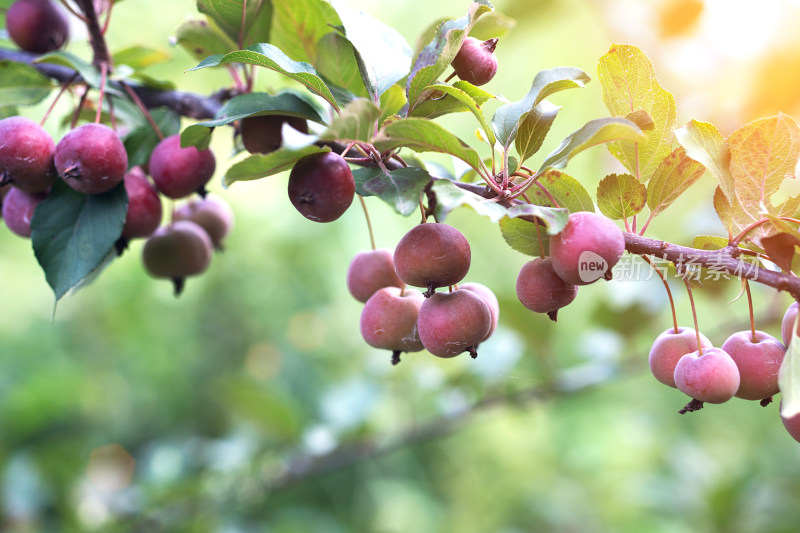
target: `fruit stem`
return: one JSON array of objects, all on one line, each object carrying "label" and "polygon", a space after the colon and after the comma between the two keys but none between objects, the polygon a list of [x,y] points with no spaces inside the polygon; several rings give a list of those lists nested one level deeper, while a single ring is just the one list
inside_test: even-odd
[{"label": "fruit stem", "polygon": [[732,239],[729,244],[732,246],[738,246],[739,244],[747,235],[749,233],[759,226],[771,220],[764,218],[753,223],[748,226]]},{"label": "fruit stem", "polygon": [[96,114],[95,119],[95,123],[99,124],[101,122],[102,112],[102,108],[103,100],[105,93],[105,88],[107,79],[108,71],[108,64],[105,62],[101,62],[100,66],[101,70],[101,75],[99,91]]},{"label": "fruit stem", "polygon": [[452,78],[456,76],[456,72],[454,71],[444,80],[444,84],[445,83],[449,82]]},{"label": "fruit stem", "polygon": [[109,27],[111,16],[112,9],[115,3],[114,1],[108,3],[108,7],[106,13],[106,17],[103,26],[101,30],[101,34],[104,35],[106,34]]},{"label": "fruit stem", "polygon": [[70,128],[74,129],[77,125],[80,114],[85,104],[88,95],[89,89],[88,85],[85,86],[77,107],[76,108],[72,118]]},{"label": "fruit stem", "polygon": [[400,296],[402,297],[406,296],[405,295],[406,284],[403,282],[401,282],[400,292]]},{"label": "fruit stem", "polygon": [[641,228],[638,234],[641,235],[639,236],[644,235],[644,234],[650,223],[653,219],[654,218],[654,214],[652,211],[644,224]]},{"label": "fruit stem", "polygon": [[40,126],[43,126],[59,100],[64,93],[77,78],[79,73],[75,72],[67,81],[62,84],[61,88],[53,101],[45,113],[43,117],[40,122]]},{"label": "fruit stem", "polygon": [[684,275],[682,278],[686,286],[690,302],[693,318],[698,349],[700,357],[703,353],[702,346],[699,329],[695,304],[693,297],[693,294],[690,282],[688,276]]},{"label": "fruit stem", "polygon": [[754,320],[754,315],[752,297],[750,288],[748,280],[743,278],[742,281],[745,287],[746,292],[748,300],[748,305],[750,321],[751,332],[752,342],[754,344],[758,342],[756,335]]},{"label": "fruit stem", "polygon": [[362,195],[357,195],[361,204],[365,217],[368,229],[369,236],[372,250],[376,250],[376,246],[373,229],[371,221],[367,207],[364,199]]},{"label": "fruit stem", "polygon": [[679,327],[678,327],[676,310],[672,293],[667,280],[666,275],[662,270],[658,268],[650,258],[650,256],[641,256],[657,273],[663,284],[669,299],[671,311],[672,312],[673,324],[675,334],[679,334]]},{"label": "fruit stem", "polygon": [[155,121],[148,109],[136,93],[124,80],[120,80],[119,83],[137,106],[142,112],[145,118],[160,140],[164,140],[164,136],[158,125]]},{"label": "fruit stem", "polygon": [[84,23],[87,23],[87,18],[82,14],[78,12],[65,0],[60,0],[60,2],[65,9]]}]

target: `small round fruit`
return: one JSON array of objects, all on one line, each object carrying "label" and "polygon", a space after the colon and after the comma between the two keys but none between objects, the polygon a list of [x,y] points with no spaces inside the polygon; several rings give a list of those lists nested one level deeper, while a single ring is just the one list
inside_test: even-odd
[{"label": "small round fruit", "polygon": [[702,402],[716,404],[723,403],[731,399],[737,392],[740,382],[739,372],[735,362],[725,351],[719,348],[706,348],[702,352],[696,351],[683,356],[678,362],[675,368],[674,377],[677,388],[692,398]]},{"label": "small round fruit", "polygon": [[95,123],[88,123],[71,130],[56,144],[54,160],[56,168],[59,174],[72,189],[85,194],[100,194],[108,191],[123,181],[128,165],[128,160],[124,145],[115,131],[107,126]]},{"label": "small round fruit", "polygon": [[55,181],[58,177],[54,165],[54,159],[55,144],[51,136],[37,123],[25,117],[13,116],[0,120],[0,183],[10,183],[16,188],[31,193],[38,193],[47,190]]},{"label": "small round fruit", "polygon": [[375,292],[367,301],[362,311],[360,319],[360,331],[367,344],[376,348],[394,351],[411,352],[421,351],[423,347],[417,329],[417,321],[420,309],[424,299],[420,292],[407,289],[403,295],[399,287],[384,287]]},{"label": "small round fruit", "polygon": [[215,158],[212,151],[208,149],[202,151],[193,146],[182,148],[180,144],[180,135],[176,134],[165,138],[158,143],[151,154],[149,162],[149,171],[159,191],[169,198],[178,199],[186,197],[195,192],[204,193],[204,188],[214,173],[216,167]]},{"label": "small round fruit", "polygon": [[21,49],[31,52],[40,54],[56,50],[64,45],[69,35],[68,21],[62,12],[49,0],[16,0],[8,9],[6,16],[6,26],[9,36]]},{"label": "small round fruit", "polygon": [[623,233],[612,220],[602,215],[590,212],[575,212],[569,215],[567,224],[560,233],[550,238],[550,250],[552,265],[557,275],[567,282],[574,285],[586,285],[604,277],[610,280],[612,267],[618,262],[625,250],[625,241]]},{"label": "small round fruit", "polygon": [[432,354],[444,358],[454,357],[465,351],[469,351],[473,357],[477,357],[476,346],[486,338],[491,327],[492,321],[491,312],[482,298],[472,291],[459,289],[452,292],[436,292],[422,303],[417,324],[420,338],[424,347]]},{"label": "small round fruit", "polygon": [[241,137],[245,148],[251,153],[271,153],[282,146],[282,125],[287,122],[293,128],[303,133],[308,133],[308,128],[306,120],[301,118],[281,115],[265,115],[245,118],[241,120],[240,127]]},{"label": "small round fruit", "polygon": [[473,37],[467,37],[463,42],[459,51],[451,64],[459,78],[472,84],[478,86],[489,82],[495,76],[498,66],[497,59],[494,52],[498,39],[491,39],[483,42]]},{"label": "small round fruit", "polygon": [[785,417],[781,414],[781,419],[784,426],[787,431],[796,441],[800,442],[800,414],[790,417]]},{"label": "small round fruit", "polygon": [[516,284],[516,290],[519,301],[528,309],[540,313],[551,313],[571,303],[577,297],[578,287],[565,281],[555,273],[550,258],[537,258],[524,264],[519,273]]},{"label": "small round fruit", "polygon": [[398,277],[395,271],[392,251],[385,249],[374,250],[358,252],[354,257],[349,265],[346,277],[347,288],[352,296],[358,301],[365,302],[378,290],[385,287],[402,287],[402,282]]},{"label": "small round fruit", "polygon": [[141,238],[149,236],[159,227],[162,217],[162,205],[157,192],[144,174],[137,167],[126,174],[124,178],[125,187],[128,197],[128,207],[122,233],[122,236],[128,239],[135,238]]},{"label": "small round fruit", "polygon": [[798,313],[798,302],[793,302],[786,311],[782,320],[781,331],[782,338],[784,345],[788,348],[792,339],[792,328],[796,321]]},{"label": "small round fruit", "polygon": [[299,160],[291,170],[288,185],[288,196],[294,207],[305,217],[310,220],[320,222],[330,222],[336,220],[346,211],[353,201],[355,193],[355,182],[351,171],[346,161],[338,154],[331,152],[323,152],[306,156]]},{"label": "small round fruit", "polygon": [[176,295],[181,293],[184,278],[200,274],[208,268],[213,254],[213,249],[211,241],[207,233],[196,223],[186,220],[181,220],[160,228],[151,236],[147,240],[143,249],[143,262],[148,273],[153,277],[173,279]]},{"label": "small round fruit", "polygon": [[428,288],[430,292],[437,288],[456,284],[465,277],[469,269],[471,260],[471,250],[468,242],[461,232],[451,226],[441,223],[423,223],[412,228],[399,242],[394,253],[395,270],[399,278],[404,282],[412,286]]},{"label": "small round fruit", "polygon": [[459,289],[471,291],[480,296],[489,309],[492,319],[491,326],[484,340],[488,339],[495,331],[498,325],[500,308],[498,300],[493,291],[483,284],[475,282],[470,282],[459,285]]},{"label": "small round fruit", "polygon": [[[649,365],[652,373],[659,382],[677,389],[674,378],[675,368],[679,360],[685,355],[698,350],[696,330],[688,327],[679,327],[677,333],[674,328],[670,328],[658,335],[652,344],[649,354]],[[711,341],[701,333],[700,340],[704,352],[712,347]]]},{"label": "small round fruit", "polygon": [[19,236],[27,238],[31,236],[31,224],[34,212],[40,201],[47,196],[43,193],[31,194],[12,187],[3,199],[2,208],[2,217],[10,230]]},{"label": "small round fruit", "polygon": [[773,337],[764,332],[756,330],[754,343],[751,330],[734,333],[722,344],[721,348],[730,355],[739,369],[740,377],[740,384],[735,396],[748,400],[763,400],[771,397],[779,392],[778,383],[778,373],[785,354],[785,348],[783,344]]},{"label": "small round fruit", "polygon": [[214,247],[220,251],[223,247],[223,242],[233,228],[234,222],[234,215],[229,205],[220,198],[207,196],[207,197],[184,204],[175,211],[174,220],[190,220],[198,224],[208,233]]}]

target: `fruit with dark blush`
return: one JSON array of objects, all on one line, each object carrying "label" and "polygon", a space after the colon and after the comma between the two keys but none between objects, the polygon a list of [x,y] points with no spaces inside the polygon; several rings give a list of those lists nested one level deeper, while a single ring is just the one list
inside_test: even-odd
[{"label": "fruit with dark blush", "polygon": [[417,321],[420,308],[424,300],[423,296],[417,291],[407,289],[403,291],[397,287],[384,287],[375,292],[367,301],[360,316],[360,331],[367,344],[376,348],[390,350],[394,352],[417,352],[423,349],[417,329]]},{"label": "fruit with dark blush", "polygon": [[586,285],[604,277],[611,280],[611,269],[618,262],[625,250],[625,241],[623,233],[612,220],[602,215],[591,212],[574,212],[569,215],[567,224],[560,233],[550,238],[550,254],[553,268],[558,276],[568,283],[575,285]]},{"label": "fruit with dark blush", "polygon": [[719,404],[730,400],[736,393],[740,384],[740,376],[736,364],[728,353],[721,349],[712,347],[705,349],[687,354],[680,359],[675,367],[674,378],[677,388],[695,400],[706,403]]},{"label": "fruit with dark blush", "polygon": [[480,296],[471,291],[459,289],[452,292],[436,292],[426,299],[421,306],[417,326],[422,344],[431,354],[444,358],[454,357],[466,351],[470,352],[473,358],[477,356],[476,348],[487,336],[491,328],[492,318],[489,308]]},{"label": "fruit with dark blush", "polygon": [[[687,327],[679,327],[677,331],[672,327],[657,336],[651,347],[648,358],[649,366],[654,377],[660,382],[673,388],[677,388],[674,377],[675,368],[679,360],[685,355],[698,350],[696,329]],[[704,351],[712,346],[711,341],[701,333],[700,338],[701,345]]]},{"label": "fruit with dark blush", "polygon": [[68,21],[65,16],[55,5],[51,0],[16,0],[8,9],[6,16],[6,28],[10,37],[20,48],[29,52],[41,54],[57,50],[63,46],[67,40],[69,35]]},{"label": "fruit with dark blush", "polygon": [[125,175],[124,180],[125,187],[128,197],[128,206],[122,234],[126,239],[148,237],[159,227],[162,217],[162,205],[158,194],[155,188],[139,168],[136,167]]},{"label": "fruit with dark blush", "polygon": [[771,397],[779,392],[778,383],[778,373],[785,354],[785,347],[781,342],[765,332],[756,330],[754,341],[752,331],[747,330],[734,333],[722,344],[721,348],[730,355],[738,367],[740,375],[740,384],[735,396],[747,400],[763,400]]},{"label": "fruit with dark blush", "polygon": [[373,250],[358,252],[351,261],[347,271],[346,278],[347,287],[351,295],[358,301],[365,302],[378,290],[385,287],[402,287],[402,283],[395,271],[392,251],[387,249],[377,249]]},{"label": "fruit with dark blush", "polygon": [[70,131],[56,145],[54,159],[56,168],[59,174],[72,189],[85,194],[100,194],[108,191],[123,181],[128,165],[128,160],[124,145],[116,132],[107,126],[89,122]]},{"label": "fruit with dark blush", "polygon": [[308,126],[306,120],[301,118],[281,115],[265,115],[248,117],[241,120],[240,127],[241,136],[244,147],[252,154],[261,153],[271,153],[282,146],[282,128],[284,123],[303,133],[308,133]]},{"label": "fruit with dark blush", "polygon": [[459,230],[443,223],[424,223],[416,226],[406,233],[397,245],[394,254],[395,269],[398,276],[403,282],[416,287],[428,288],[428,296],[436,288],[454,285],[463,279],[468,272],[471,261],[471,251],[468,241]]},{"label": "fruit with dark blush", "polygon": [[16,188],[31,193],[44,192],[54,183],[58,176],[54,164],[55,143],[49,133],[42,128],[39,124],[25,117],[13,116],[0,120],[0,183],[12,184]]},{"label": "fruit with dark blush", "polygon": [[527,309],[540,313],[553,313],[571,303],[577,297],[578,287],[565,281],[557,275],[553,268],[550,258],[537,258],[524,264],[518,275],[516,283],[516,292],[519,300]]},{"label": "fruit with dark blush", "polygon": [[207,197],[191,201],[179,207],[174,213],[174,220],[190,220],[201,226],[208,234],[215,249],[222,250],[224,241],[233,229],[234,221],[234,214],[227,202],[217,197]]},{"label": "fruit with dark blush", "polygon": [[336,220],[346,211],[353,201],[355,193],[355,184],[352,172],[347,163],[340,155],[332,152],[323,152],[302,157],[295,165],[290,172],[288,186],[288,196],[294,207],[307,219],[318,222],[330,222]]},{"label": "fruit with dark blush", "polygon": [[157,229],[147,240],[143,249],[143,260],[146,271],[155,278],[165,278],[173,280],[176,295],[182,291],[184,279],[190,276],[194,276],[203,273],[209,266],[213,253],[213,247],[210,239],[205,230],[195,223],[187,220],[181,220]]},{"label": "fruit with dark blush", "polygon": [[498,325],[500,309],[498,299],[492,290],[485,285],[475,282],[469,282],[458,285],[460,290],[464,290],[471,291],[480,296],[489,309],[491,316],[491,326],[484,340],[488,339],[495,331]]},{"label": "fruit with dark blush", "polygon": [[8,228],[17,235],[27,238],[31,236],[31,224],[36,207],[47,195],[43,193],[32,194],[12,187],[6,195],[2,203],[2,216]]},{"label": "fruit with dark blush", "polygon": [[494,53],[498,39],[490,39],[486,41],[481,41],[473,37],[467,37],[463,42],[459,51],[451,64],[459,78],[474,85],[479,86],[489,82],[496,74],[498,66],[497,59]]},{"label": "fruit with dark blush", "polygon": [[200,150],[193,146],[182,148],[180,142],[180,135],[176,134],[165,138],[158,143],[152,152],[149,161],[148,168],[157,188],[161,193],[169,198],[178,199],[186,197],[196,192],[204,195],[206,185],[213,175],[216,167],[215,157],[210,149]]},{"label": "fruit with dark blush", "polygon": [[784,426],[787,431],[796,441],[800,442],[800,414],[789,417],[785,417],[781,414],[781,419]]},{"label": "fruit with dark blush", "polygon": [[798,302],[793,302],[786,311],[782,320],[781,327],[781,334],[783,342],[787,349],[788,349],[792,339],[792,328],[796,321],[798,313]]}]

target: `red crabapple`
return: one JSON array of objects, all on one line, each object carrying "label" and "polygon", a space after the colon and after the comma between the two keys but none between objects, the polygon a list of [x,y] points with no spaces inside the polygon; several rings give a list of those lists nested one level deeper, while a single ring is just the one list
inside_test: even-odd
[{"label": "red crabapple", "polygon": [[[652,345],[649,354],[649,365],[652,373],[658,381],[673,388],[677,388],[674,377],[675,368],[679,360],[685,355],[698,350],[696,330],[688,327],[679,327],[677,332],[671,327],[657,336]],[[701,333],[700,338],[701,344],[704,351],[712,347],[711,341]]]},{"label": "red crabapple", "polygon": [[245,148],[252,154],[261,153],[271,153],[282,146],[282,125],[287,122],[293,128],[303,133],[308,133],[308,128],[306,120],[301,118],[281,115],[264,115],[248,117],[241,120],[240,125],[241,138]]},{"label": "red crabapple", "polygon": [[378,290],[367,300],[360,317],[360,331],[367,344],[376,348],[389,350],[393,352],[393,364],[399,363],[399,352],[417,352],[423,349],[417,328],[417,321],[420,309],[424,299],[420,292],[412,290],[402,290],[397,287],[385,287]]},{"label": "red crabapple", "polygon": [[64,45],[69,35],[68,21],[62,12],[57,8],[51,0],[16,0],[8,9],[6,16],[6,28],[10,37],[20,48],[29,52],[41,54],[57,50]]},{"label": "red crabapple", "polygon": [[127,239],[148,237],[159,227],[162,216],[162,206],[157,191],[138,166],[125,174],[124,181],[125,187],[128,197],[128,207],[122,233],[122,237]]},{"label": "red crabapple", "polygon": [[193,146],[182,148],[179,133],[162,139],[151,153],[149,164],[149,171],[159,191],[170,199],[178,199],[186,197],[195,192],[205,195],[205,186],[213,175],[216,167],[215,157],[210,149],[200,150]]},{"label": "red crabapple", "polygon": [[208,234],[215,249],[222,250],[224,240],[233,228],[234,218],[233,212],[228,204],[220,198],[208,196],[207,197],[191,201],[178,208],[174,214],[174,220],[190,220],[201,226]]},{"label": "red crabapple", "polygon": [[13,116],[0,120],[0,183],[10,183],[16,188],[31,193],[38,193],[47,190],[58,177],[54,164],[55,143],[49,133],[42,128],[39,124],[25,117]]},{"label": "red crabapple", "polygon": [[467,282],[459,285],[459,289],[471,291],[480,296],[489,309],[492,320],[491,326],[484,340],[488,339],[493,334],[497,327],[499,319],[499,303],[497,298],[493,291],[483,284],[475,282]]},{"label": "red crabapple", "polygon": [[550,250],[552,265],[557,275],[567,282],[576,285],[585,285],[593,282],[602,277],[611,279],[611,270],[625,251],[625,241],[623,233],[612,220],[602,215],[590,212],[574,212],[569,215],[567,224],[560,233],[550,238]]},{"label": "red crabapple", "polygon": [[100,194],[108,191],[123,181],[128,165],[127,153],[121,139],[114,130],[102,124],[88,123],[69,131],[56,145],[54,159],[56,168],[59,174],[72,189],[85,194]]},{"label": "red crabapple", "polygon": [[791,417],[785,417],[781,414],[781,419],[784,426],[787,431],[796,441],[800,442],[800,413]]},{"label": "red crabapple", "polygon": [[31,236],[31,224],[34,212],[40,201],[46,197],[46,193],[31,194],[12,187],[3,199],[2,208],[2,217],[10,230],[19,236],[27,238]]},{"label": "red crabapple", "polygon": [[365,302],[377,291],[382,288],[391,286],[396,287],[402,287],[402,282],[398,277],[395,270],[392,251],[387,249],[376,249],[374,250],[358,252],[354,257],[349,265],[346,277],[346,281],[349,292],[358,301]]},{"label": "red crabapple", "polygon": [[422,344],[431,354],[444,358],[454,357],[465,351],[469,351],[473,358],[477,356],[476,346],[486,338],[492,324],[491,312],[482,298],[472,291],[459,289],[452,292],[436,292],[424,301],[421,306],[417,325]]},{"label": "red crabapple", "polygon": [[677,388],[695,400],[702,402],[716,404],[723,403],[731,399],[736,393],[740,384],[740,375],[735,362],[724,350],[712,347],[691,353],[684,355],[678,362],[675,368],[674,377]]},{"label": "red crabapple", "polygon": [[734,333],[722,344],[721,348],[730,355],[738,367],[740,375],[740,383],[736,396],[748,400],[763,400],[771,397],[779,392],[778,383],[778,373],[785,354],[785,348],[783,344],[773,337],[762,331],[755,331],[756,339],[754,343],[751,330]]},{"label": "red crabapple", "polygon": [[792,327],[797,319],[798,311],[798,302],[794,301],[788,308],[783,317],[781,327],[781,334],[784,345],[788,348],[792,339]]},{"label": "red crabapple", "polygon": [[168,278],[173,281],[175,288],[175,294],[179,295],[182,291],[184,278],[200,274],[208,268],[213,254],[213,249],[211,241],[207,233],[196,223],[186,220],[181,220],[160,228],[148,238],[143,249],[143,262],[148,273],[152,276],[158,278]]},{"label": "red crabapple", "polygon": [[468,242],[461,232],[451,226],[441,223],[423,223],[414,227],[399,241],[394,253],[395,270],[400,279],[407,284],[428,289],[426,295],[430,295],[435,288],[453,285],[463,279],[468,272],[471,260],[471,250]]},{"label": "red crabapple", "polygon": [[290,173],[288,185],[288,196],[294,207],[307,219],[319,222],[330,222],[339,218],[352,203],[355,193],[355,182],[351,171],[346,161],[338,154],[331,152],[322,152],[303,157],[295,164]]},{"label": "red crabapple", "polygon": [[497,59],[494,53],[498,39],[494,38],[483,42],[473,37],[467,37],[463,42],[457,54],[451,64],[459,78],[474,85],[479,86],[489,82],[495,76],[498,66]]},{"label": "red crabapple", "polygon": [[527,309],[540,313],[547,313],[555,321],[557,310],[569,304],[576,298],[578,287],[565,281],[555,273],[550,258],[537,258],[526,263],[520,270],[516,283],[516,292],[519,300]]}]

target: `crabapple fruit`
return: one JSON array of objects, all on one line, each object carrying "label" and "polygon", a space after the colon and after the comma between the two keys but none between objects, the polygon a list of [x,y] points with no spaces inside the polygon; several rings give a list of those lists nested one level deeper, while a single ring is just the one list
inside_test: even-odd
[{"label": "crabapple fruit", "polygon": [[602,215],[591,212],[574,212],[569,215],[567,224],[560,233],[550,238],[550,250],[552,265],[557,275],[567,282],[576,285],[585,285],[593,282],[602,277],[611,280],[611,270],[625,251],[625,241],[623,233],[612,220]]},{"label": "crabapple fruit", "polygon": [[49,133],[42,128],[39,124],[25,117],[13,116],[0,120],[0,183],[11,183],[15,188],[31,193],[38,193],[47,190],[58,177],[54,164],[55,143]]},{"label": "crabapple fruit", "polygon": [[403,290],[397,287],[383,287],[375,292],[367,301],[360,316],[360,331],[367,344],[376,348],[390,350],[394,352],[415,352],[423,349],[417,329],[417,321],[420,309],[424,299],[421,293],[413,290]]},{"label": "crabapple fruit", "polygon": [[51,0],[16,0],[8,9],[6,16],[6,28],[10,37],[21,49],[35,53],[45,53],[57,50],[65,44],[69,35],[68,21],[65,16],[54,4]]},{"label": "crabapple fruit", "polygon": [[336,220],[346,211],[353,201],[355,193],[355,184],[352,172],[347,163],[340,155],[332,152],[323,152],[306,156],[299,160],[291,170],[288,185],[288,196],[293,206],[307,219],[319,222],[330,222]]},{"label": "crabapple fruit", "polygon": [[714,347],[692,352],[681,357],[675,368],[674,379],[678,389],[692,398],[701,402],[716,404],[723,403],[731,399],[736,393],[740,384],[739,370],[730,355],[720,348],[712,348]]},{"label": "crabapple fruit", "polygon": [[490,39],[486,41],[481,41],[473,37],[467,37],[463,42],[459,51],[451,63],[457,76],[461,79],[477,86],[488,83],[495,76],[498,66],[497,59],[494,53],[498,39]]},{"label": "crabapple fruit", "polygon": [[32,194],[12,187],[3,199],[2,208],[2,217],[10,230],[21,237],[31,237],[31,223],[35,209],[41,200],[45,198],[47,194],[41,193]]},{"label": "crabapple fruit", "polygon": [[797,318],[798,312],[798,302],[793,302],[786,311],[782,320],[781,327],[781,334],[784,345],[788,348],[792,339],[792,328]]},{"label": "crabapple fruit", "polygon": [[781,419],[784,426],[787,431],[796,441],[800,442],[800,413],[791,417],[785,417],[781,414]]},{"label": "crabapple fruit", "polygon": [[88,123],[69,131],[56,145],[54,157],[55,166],[59,174],[72,189],[85,194],[100,194],[108,191],[123,181],[128,165],[128,160],[124,145],[116,132],[107,126],[96,123]]},{"label": "crabapple fruit", "polygon": [[[685,355],[698,350],[696,329],[686,327],[678,327],[677,332],[673,326],[657,336],[651,347],[648,359],[650,368],[653,375],[658,381],[673,388],[677,388],[674,377],[675,368],[679,360]],[[712,342],[701,333],[700,340],[703,350],[712,348]]]},{"label": "crabapple fruit", "polygon": [[293,128],[303,133],[308,133],[308,126],[306,120],[301,118],[281,115],[264,115],[248,117],[241,120],[240,127],[241,138],[245,148],[252,154],[261,153],[271,153],[282,146],[282,127],[285,122]]},{"label": "crabapple fruit", "polygon": [[528,309],[535,312],[551,314],[571,303],[576,298],[578,287],[565,281],[557,275],[553,268],[550,258],[537,258],[526,263],[520,270],[516,283],[516,291],[519,301]]},{"label": "crabapple fruit", "polygon": [[140,168],[136,167],[124,175],[124,184],[128,197],[128,206],[122,234],[126,239],[148,237],[159,227],[162,217],[162,205],[157,191],[144,174]]},{"label": "crabapple fruit", "polygon": [[469,269],[471,260],[471,250],[467,240],[460,231],[453,227],[442,223],[424,223],[416,226],[404,235],[397,245],[394,254],[394,260],[396,273],[402,281],[412,286],[428,288],[428,296],[436,288],[456,284],[465,277]]},{"label": "crabapple fruit", "polygon": [[215,157],[211,149],[199,150],[193,146],[182,148],[179,133],[165,138],[158,143],[151,154],[149,162],[149,171],[159,191],[169,198],[174,199],[184,198],[195,192],[205,195],[205,186],[213,175],[216,167]]},{"label": "crabapple fruit", "polygon": [[220,198],[208,196],[204,198],[188,202],[175,210],[174,220],[190,220],[201,226],[208,234],[215,249],[222,250],[223,242],[234,226],[234,217],[233,212],[228,204]]},{"label": "crabapple fruit", "polygon": [[143,262],[148,273],[155,278],[168,278],[173,280],[176,295],[182,291],[184,278],[200,274],[208,268],[213,254],[213,246],[209,237],[205,230],[196,223],[186,220],[181,220],[157,229],[147,240],[143,249]]},{"label": "crabapple fruit", "polygon": [[491,316],[491,326],[484,340],[488,339],[494,332],[496,330],[499,319],[499,303],[497,298],[493,291],[483,284],[475,282],[470,282],[459,285],[459,289],[471,291],[480,296],[489,309]]},{"label": "crabapple fruit", "polygon": [[739,369],[740,379],[740,384],[735,396],[747,400],[763,400],[771,397],[779,392],[778,383],[778,373],[785,354],[785,348],[782,343],[767,333],[756,330],[754,342],[752,331],[747,330],[734,333],[722,344],[721,348],[730,355]]},{"label": "crabapple fruit", "polygon": [[348,268],[346,278],[347,287],[351,295],[358,301],[365,302],[378,290],[385,287],[402,287],[402,282],[398,277],[395,270],[392,251],[387,249],[376,249],[374,250],[358,252],[352,260]]},{"label": "crabapple fruit", "polygon": [[422,303],[417,324],[420,338],[424,347],[432,354],[444,358],[454,357],[465,351],[469,351],[473,358],[477,356],[476,346],[486,338],[492,324],[492,317],[489,308],[480,296],[469,290],[458,289],[452,292],[438,292],[433,294]]}]

